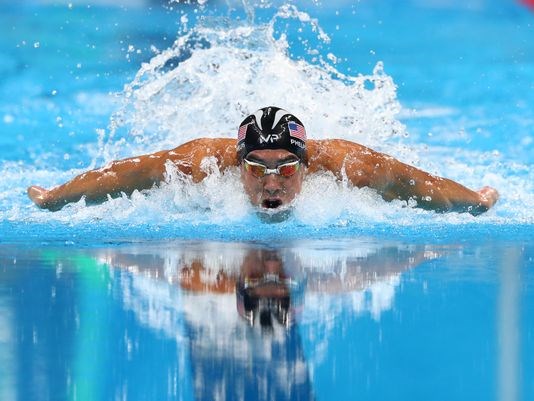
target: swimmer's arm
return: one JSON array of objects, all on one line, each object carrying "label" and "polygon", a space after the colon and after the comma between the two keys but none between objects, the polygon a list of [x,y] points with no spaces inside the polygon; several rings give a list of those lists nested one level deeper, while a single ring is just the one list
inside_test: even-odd
[{"label": "swimmer's arm", "polygon": [[350,141],[340,140],[313,141],[310,145],[310,165],[316,159],[316,164],[322,168],[331,171],[340,178],[346,178],[358,187],[370,187],[376,189],[384,199],[390,201],[398,199],[407,201],[411,199],[416,201],[418,207],[439,212],[468,212],[475,215],[485,212],[495,204],[499,197],[498,191],[490,187],[485,187],[477,191],[473,191],[458,183],[449,179],[438,177],[399,161],[391,157]]},{"label": "swimmer's arm", "polygon": [[317,277],[311,271],[307,277],[307,289],[313,292],[328,293],[343,293],[353,291],[362,291],[368,288],[373,284],[387,281],[402,274],[405,271],[416,267],[425,260],[437,258],[438,254],[436,252],[412,251],[405,253],[393,248],[383,248],[376,254],[371,255],[351,261],[347,261],[346,266],[343,270],[343,275],[331,274],[327,276],[321,274]]},{"label": "swimmer's arm", "polygon": [[389,200],[399,199],[407,201],[411,199],[416,201],[418,207],[439,212],[467,212],[475,216],[488,211],[497,201],[500,194],[493,188],[486,186],[476,191],[470,189],[452,180],[436,176],[403,163],[388,156],[384,156],[383,166],[376,169],[379,176],[383,174],[385,180],[381,177],[376,177],[373,183],[384,199]]},{"label": "swimmer's arm", "polygon": [[27,191],[29,197],[40,208],[56,211],[61,209],[66,204],[79,201],[83,196],[88,204],[100,203],[107,200],[108,196],[115,197],[119,196],[123,193],[129,195],[136,190],[148,189],[163,180],[164,168],[164,157],[158,153],[114,161],[101,168],[85,172],[65,183],[47,190],[37,186],[30,186]]},{"label": "swimmer's arm", "polygon": [[[236,277],[221,266],[217,269],[209,270],[199,261],[195,261],[189,264],[184,262],[174,265],[174,269],[165,269],[167,261],[159,257],[151,256],[148,260],[143,254],[137,255],[121,254],[120,252],[114,253],[106,250],[105,257],[111,267],[129,270],[135,274],[141,274],[145,277],[162,280],[168,283],[179,285],[183,289],[195,293],[231,293],[235,292],[236,284]],[[171,275],[167,271],[174,271]],[[136,266],[133,270],[131,266]]]},{"label": "swimmer's arm", "polygon": [[129,196],[136,190],[150,189],[165,179],[166,163],[171,162],[183,173],[190,176],[194,182],[199,182],[207,175],[202,166],[202,160],[209,156],[214,156],[220,169],[224,169],[235,163],[235,141],[228,139],[197,139],[181,145],[174,149],[125,159],[112,162],[102,168],[89,171],[78,176],[66,183],[48,190],[37,186],[30,186],[27,191],[30,198],[38,207],[55,211],[62,208],[65,204],[79,201],[83,196],[88,204],[100,203],[107,200],[108,196],[115,197],[119,196],[123,193]]}]

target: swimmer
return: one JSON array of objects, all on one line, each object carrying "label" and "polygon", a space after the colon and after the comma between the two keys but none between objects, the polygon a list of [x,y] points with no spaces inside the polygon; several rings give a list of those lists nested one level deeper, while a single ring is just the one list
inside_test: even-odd
[{"label": "swimmer", "polygon": [[465,212],[476,215],[486,212],[495,204],[500,196],[495,189],[487,186],[475,191],[451,180],[435,176],[357,143],[340,139],[308,140],[304,126],[298,118],[286,111],[277,107],[265,107],[248,116],[239,126],[237,140],[224,138],[202,138],[193,140],[172,149],[112,162],[102,168],[86,172],[66,183],[48,190],[38,186],[30,186],[27,191],[29,197],[40,208],[56,211],[69,203],[79,201],[83,197],[88,204],[100,203],[123,194],[130,195],[134,192],[153,188],[165,180],[167,162],[171,163],[182,173],[191,177],[193,182],[200,182],[208,175],[203,162],[207,158],[215,160],[220,171],[233,167],[239,167],[244,190],[253,205],[264,211],[285,210],[300,192],[307,175],[322,171],[332,172],[337,180],[347,179],[353,186],[373,188],[386,201],[399,200],[416,202],[417,207],[438,212]]}]

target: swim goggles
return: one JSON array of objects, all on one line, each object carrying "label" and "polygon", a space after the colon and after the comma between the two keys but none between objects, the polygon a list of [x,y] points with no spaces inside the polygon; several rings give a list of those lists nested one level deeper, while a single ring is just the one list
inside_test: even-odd
[{"label": "swim goggles", "polygon": [[266,165],[248,160],[243,158],[244,167],[247,172],[250,171],[255,177],[260,178],[270,174],[274,174],[279,175],[283,177],[289,177],[295,174],[299,170],[300,166],[300,160],[297,160],[286,163],[280,164],[276,168],[272,169],[268,168]]}]

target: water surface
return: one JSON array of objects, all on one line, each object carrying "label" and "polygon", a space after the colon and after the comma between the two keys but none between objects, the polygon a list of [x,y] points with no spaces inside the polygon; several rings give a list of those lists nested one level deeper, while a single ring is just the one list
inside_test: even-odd
[{"label": "water surface", "polygon": [[287,243],[223,243],[205,242],[143,243],[91,248],[1,246],[0,251],[0,303],[2,322],[0,357],[3,368],[0,390],[3,399],[129,399],[337,399],[396,400],[400,399],[469,400],[529,400],[534,394],[531,377],[534,372],[533,353],[533,242],[435,245],[359,239],[333,241],[294,241]]}]

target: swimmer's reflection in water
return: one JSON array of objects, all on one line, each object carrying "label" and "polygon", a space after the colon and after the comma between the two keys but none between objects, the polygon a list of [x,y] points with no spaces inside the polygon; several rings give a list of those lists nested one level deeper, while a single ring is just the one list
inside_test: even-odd
[{"label": "swimmer's reflection in water", "polygon": [[233,261],[229,264],[222,257],[220,253],[212,249],[205,253],[197,253],[193,256],[173,256],[173,260],[182,260],[182,264],[172,267],[166,266],[166,256],[115,253],[107,260],[110,265],[116,267],[124,267],[149,277],[158,278],[177,285],[191,294],[212,294],[216,303],[216,294],[234,294],[238,313],[248,325],[261,328],[263,332],[272,331],[275,326],[289,327],[304,307],[305,293],[322,294],[350,293],[355,291],[362,292],[376,284],[396,278],[404,271],[413,267],[427,259],[437,257],[438,253],[421,247],[400,247],[391,245],[376,248],[362,255],[333,257],[329,255],[326,259],[316,255],[308,259],[290,249],[250,248],[237,248],[229,259]]},{"label": "swimmer's reflection in water", "polygon": [[[371,313],[373,317],[389,309],[401,273],[426,259],[434,257],[438,254],[422,247],[387,246],[355,244],[354,248],[334,251],[290,247],[276,249],[248,244],[208,243],[171,251],[167,249],[141,250],[110,249],[98,257],[110,266],[125,269],[131,273],[124,274],[117,269],[115,285],[121,290],[124,309],[134,314],[138,323],[167,338],[178,338],[181,345],[186,338],[189,365],[193,376],[195,400],[230,399],[247,399],[270,400],[315,400],[311,373],[321,361],[312,349],[329,349],[330,331],[345,327],[345,314],[333,305],[348,293],[350,298],[369,289],[369,298],[378,298],[358,311]],[[354,314],[354,304],[346,310]],[[173,291],[172,286],[178,287],[182,291]],[[171,284],[162,286],[160,281]]]},{"label": "swimmer's reflection in water", "polygon": [[[295,300],[302,300],[302,293],[305,285],[303,277],[299,279],[285,273],[280,254],[275,250],[262,249],[248,254],[245,258],[236,285],[237,308],[241,316],[252,326],[259,324],[265,331],[272,330],[274,321],[283,326],[287,327],[292,321],[292,312],[295,308]],[[293,302],[293,308],[290,307]]]}]

